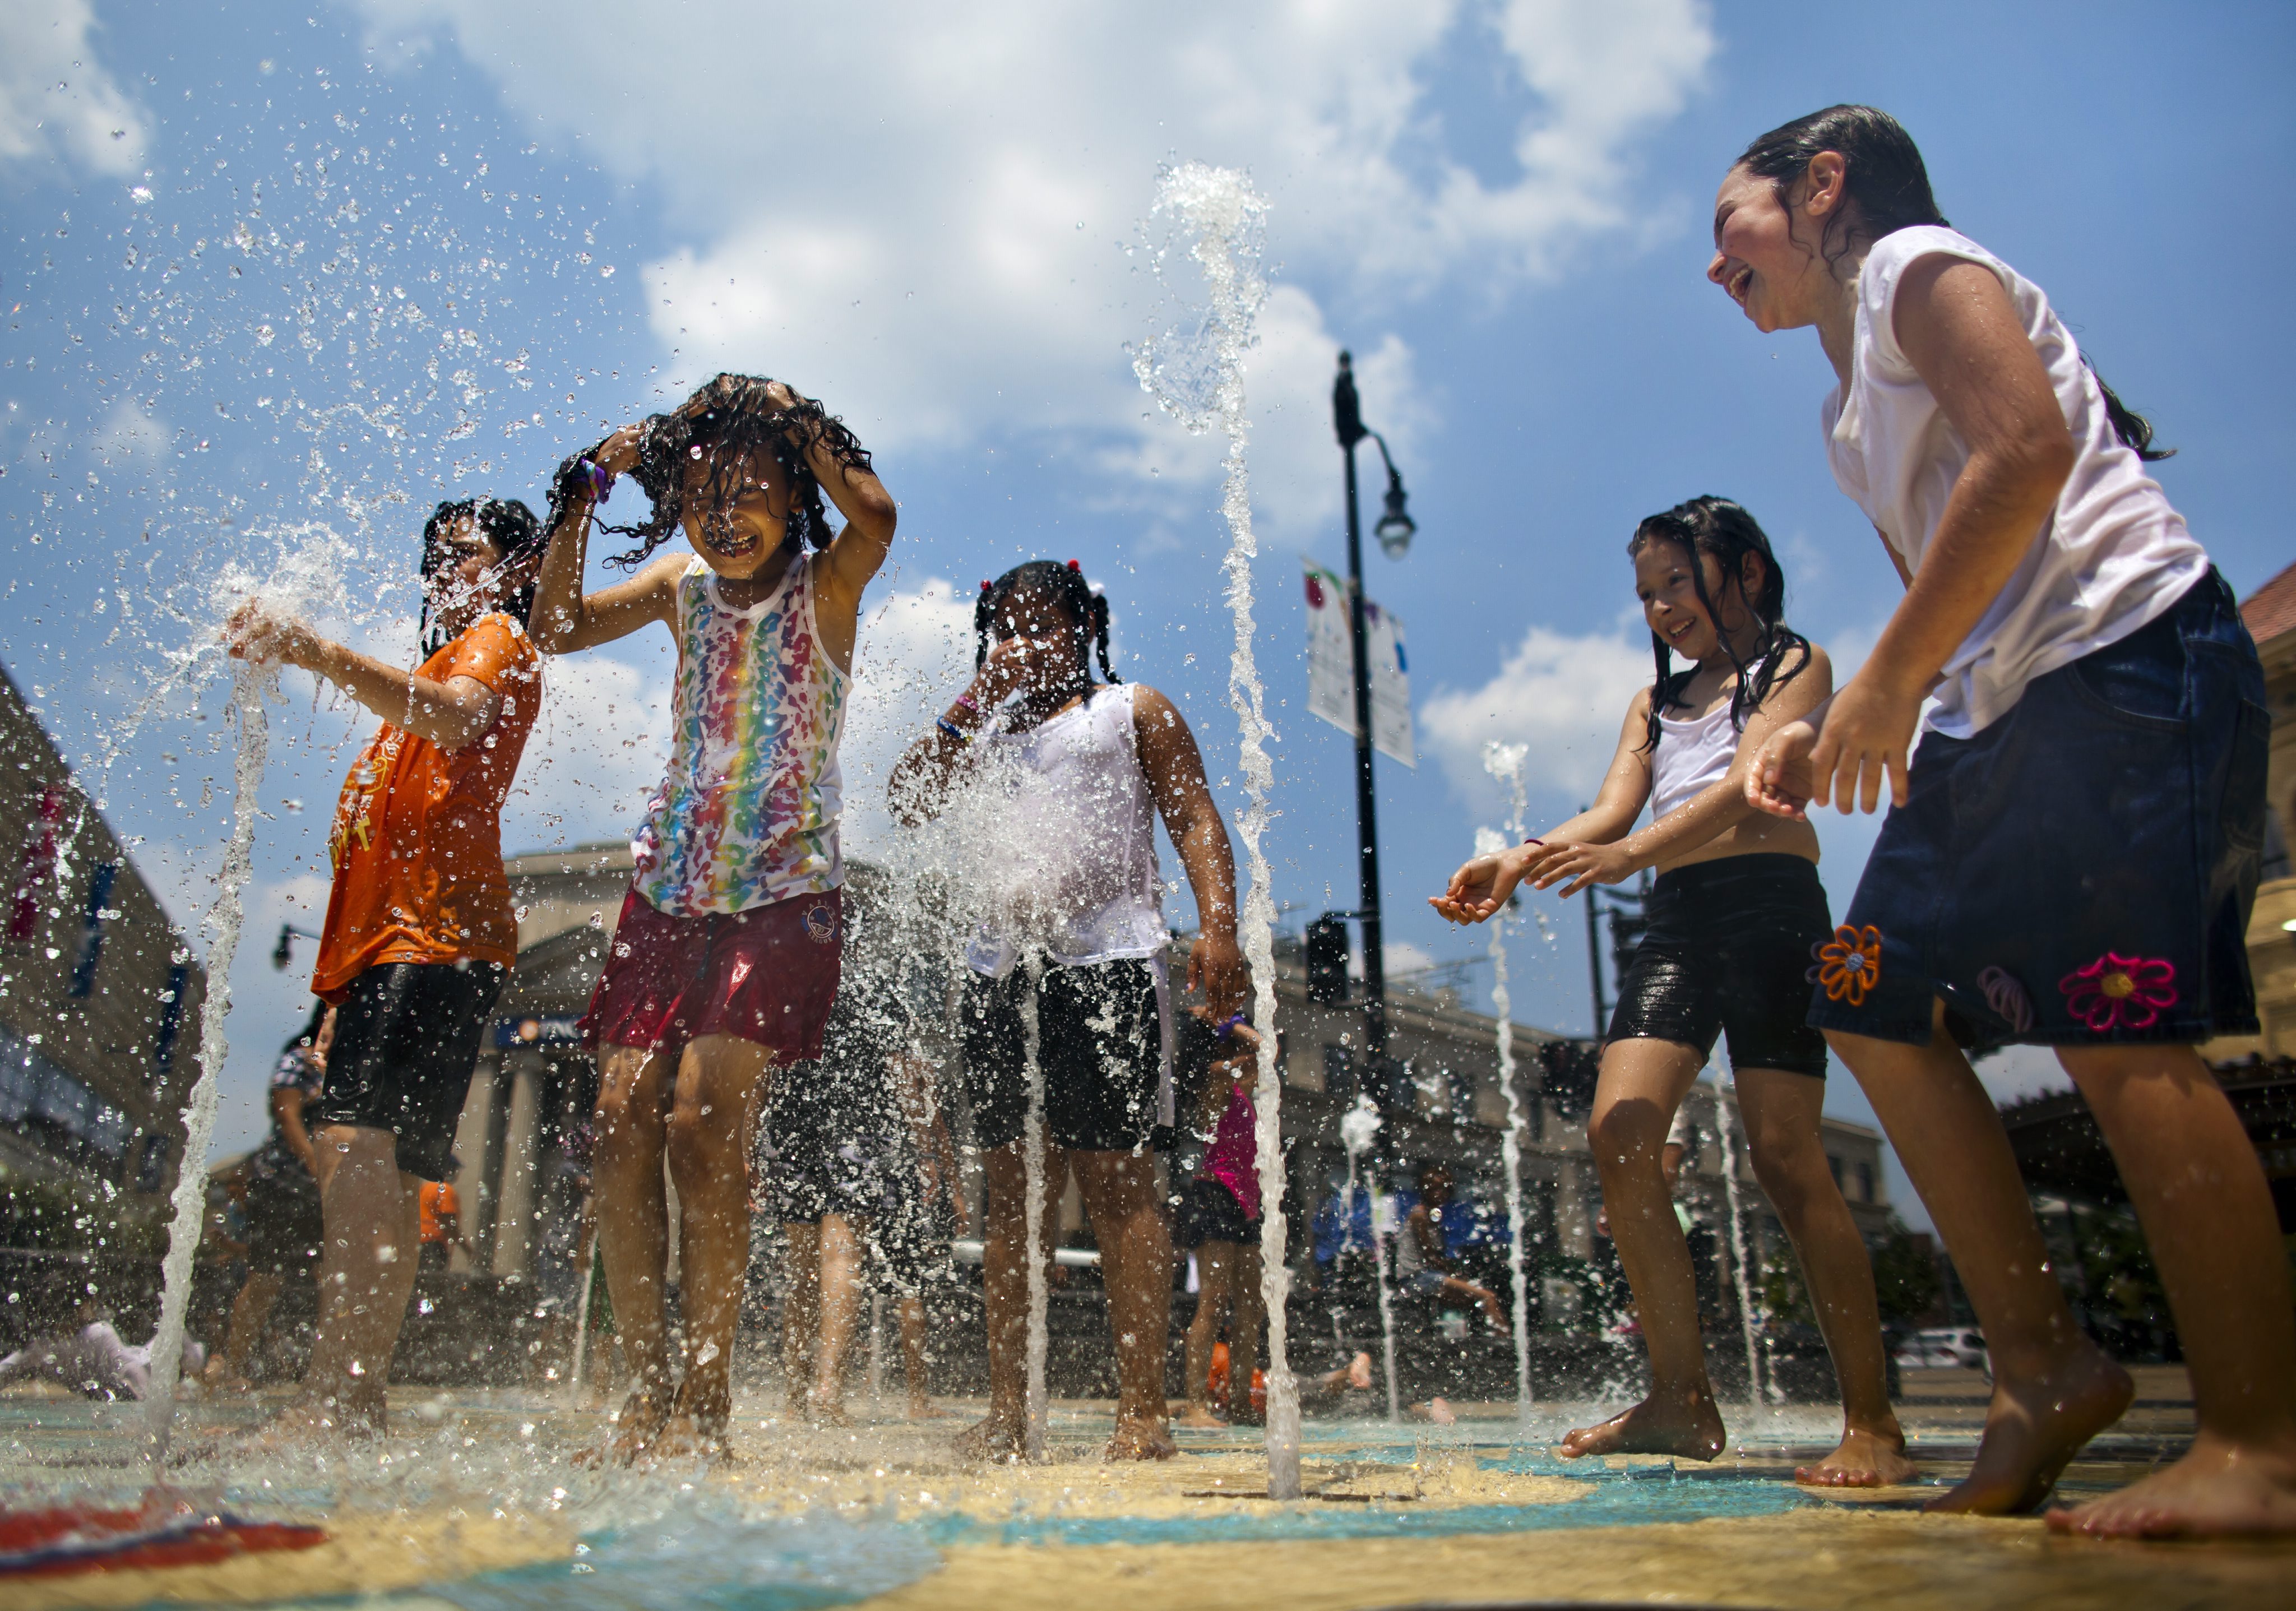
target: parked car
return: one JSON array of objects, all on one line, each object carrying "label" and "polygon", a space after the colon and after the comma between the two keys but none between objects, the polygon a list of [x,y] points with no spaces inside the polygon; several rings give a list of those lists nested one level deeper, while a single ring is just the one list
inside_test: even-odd
[{"label": "parked car", "polygon": [[1892,1360],[1901,1369],[1946,1368],[1977,1369],[1991,1374],[1990,1358],[1982,1333],[1974,1327],[1942,1327],[1920,1330],[1903,1339]]}]

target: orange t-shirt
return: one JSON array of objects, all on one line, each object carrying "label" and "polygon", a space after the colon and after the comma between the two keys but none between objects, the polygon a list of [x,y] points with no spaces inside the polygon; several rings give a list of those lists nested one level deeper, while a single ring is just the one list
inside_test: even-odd
[{"label": "orange t-shirt", "polygon": [[421,1186],[419,1193],[420,1239],[424,1245],[447,1241],[446,1230],[440,1221],[442,1215],[459,1216],[458,1196],[451,1183],[427,1181]]},{"label": "orange t-shirt", "polygon": [[513,965],[517,931],[500,846],[500,812],[537,711],[540,658],[521,629],[505,613],[486,615],[422,663],[417,674],[434,682],[472,677],[503,696],[496,721],[481,737],[453,753],[387,722],[366,745],[347,777],[329,840],[334,875],[312,989],[329,1000],[341,1001],[352,980],[370,968],[393,963],[437,963],[467,959]]}]

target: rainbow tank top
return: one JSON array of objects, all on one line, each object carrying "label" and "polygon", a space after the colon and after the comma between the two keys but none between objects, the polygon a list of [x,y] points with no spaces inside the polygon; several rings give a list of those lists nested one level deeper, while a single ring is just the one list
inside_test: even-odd
[{"label": "rainbow tank top", "polygon": [[841,797],[839,749],[849,678],[827,655],[819,640],[810,582],[811,556],[800,556],[775,594],[741,612],[721,603],[714,572],[697,556],[678,579],[676,621],[679,654],[675,692],[673,745],[668,771],[633,841],[636,890],[659,911],[674,916],[727,914],[836,887],[843,881],[838,832]]}]

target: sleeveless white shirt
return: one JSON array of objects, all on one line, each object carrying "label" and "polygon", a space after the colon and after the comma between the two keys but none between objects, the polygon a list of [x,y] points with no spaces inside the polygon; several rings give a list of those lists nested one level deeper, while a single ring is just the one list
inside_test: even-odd
[{"label": "sleeveless white shirt", "polygon": [[1660,719],[1660,737],[1652,759],[1652,787],[1651,804],[1653,822],[1686,805],[1705,789],[1726,777],[1742,736],[1731,721],[1731,702],[1726,699],[1705,716],[1677,720],[1662,715]]},{"label": "sleeveless white shirt", "polygon": [[1002,978],[1032,944],[1054,966],[1073,966],[1120,959],[1160,958],[1168,939],[1160,908],[1161,883],[1154,837],[1156,808],[1136,752],[1134,684],[1096,686],[1081,703],[1023,731],[990,730],[980,742],[985,751],[979,785],[996,794],[980,819],[997,842],[987,848],[996,886],[990,910],[968,949],[966,961],[976,972]]},{"label": "sleeveless white shirt", "polygon": [[1859,272],[1849,382],[1829,393],[1822,413],[1831,467],[1841,489],[1861,506],[1913,573],[1917,571],[1970,452],[1897,341],[1893,301],[1906,269],[1923,258],[1941,254],[1982,264],[1999,278],[2047,373],[2076,450],[2075,464],[2050,516],[2032,536],[2019,567],[1963,644],[1949,657],[1923,724],[1952,738],[1967,738],[2012,710],[2029,681],[2136,632],[2166,611],[2207,571],[2208,557],[2136,455],[2115,436],[2099,386],[2071,334],[2040,289],[1981,247],[1948,227],[1924,226],[1894,231],[1875,242]]}]

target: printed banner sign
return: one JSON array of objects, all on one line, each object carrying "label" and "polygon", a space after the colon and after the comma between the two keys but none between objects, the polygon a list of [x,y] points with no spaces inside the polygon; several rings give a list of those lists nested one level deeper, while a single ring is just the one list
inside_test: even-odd
[{"label": "printed banner sign", "polygon": [[[1347,584],[1344,579],[1310,561],[1306,563],[1305,581],[1308,605],[1309,705],[1311,713],[1355,736]],[[1398,617],[1366,600],[1365,619],[1374,749],[1407,766],[1416,768],[1405,633]]]}]

